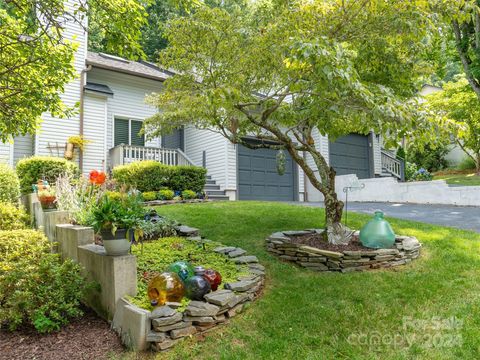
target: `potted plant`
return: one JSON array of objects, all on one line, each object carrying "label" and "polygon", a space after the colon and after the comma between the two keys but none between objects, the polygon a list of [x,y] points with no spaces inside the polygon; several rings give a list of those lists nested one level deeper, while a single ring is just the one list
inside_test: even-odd
[{"label": "potted plant", "polygon": [[113,199],[106,195],[102,196],[97,205],[92,212],[92,225],[95,231],[101,235],[106,254],[115,256],[128,254],[131,246],[131,241],[134,237],[135,241],[143,234],[140,225],[145,215],[145,209],[143,208],[141,199],[136,195],[131,194],[122,199]]},{"label": "potted plant", "polygon": [[64,154],[64,158],[68,160],[72,160],[74,157],[74,152],[75,148],[78,148],[82,153],[84,150],[85,145],[91,142],[91,141],[84,139],[82,135],[78,135],[76,136],[70,136],[67,141],[67,143]]},{"label": "potted plant", "polygon": [[37,195],[38,199],[41,204],[43,210],[46,211],[51,211],[56,209],[56,194],[53,188],[44,188],[40,190],[39,190]]}]

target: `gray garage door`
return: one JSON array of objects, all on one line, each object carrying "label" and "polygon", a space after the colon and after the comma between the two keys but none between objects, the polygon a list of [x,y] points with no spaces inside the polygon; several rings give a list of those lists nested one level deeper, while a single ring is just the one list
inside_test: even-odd
[{"label": "gray garage door", "polygon": [[296,200],[295,191],[295,179],[294,163],[288,153],[286,153],[287,158],[285,174],[279,175],[277,171],[276,160],[277,151],[268,149],[259,149],[253,150],[240,145],[239,144],[238,151],[239,200],[246,200],[288,201]]},{"label": "gray garage door", "polygon": [[330,163],[336,171],[337,175],[356,174],[360,178],[368,178],[371,176],[370,167],[370,150],[368,136],[355,134],[351,134],[340,138],[330,144]]}]

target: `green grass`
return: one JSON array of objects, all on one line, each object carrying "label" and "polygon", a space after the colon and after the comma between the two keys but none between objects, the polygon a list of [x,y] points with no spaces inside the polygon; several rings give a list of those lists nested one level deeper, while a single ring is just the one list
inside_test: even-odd
[{"label": "green grass", "polygon": [[[203,236],[230,245],[239,246],[256,255],[266,267],[267,275],[266,289],[262,297],[228,325],[213,332],[202,341],[189,339],[179,344],[170,352],[157,355],[158,359],[396,359],[477,359],[480,349],[480,234],[408,221],[389,220],[397,234],[414,235],[424,244],[421,258],[406,266],[395,269],[357,273],[317,273],[282,262],[265,251],[264,238],[274,231],[320,227],[323,223],[323,209],[282,204],[255,202],[220,203],[172,205],[158,208],[159,213],[200,229]],[[396,337],[398,341],[402,335],[402,321],[406,316],[416,320],[448,319],[455,317],[464,322],[458,330],[442,332],[417,328],[406,331],[410,339],[416,337],[410,347],[405,341],[394,345],[385,340],[375,345],[375,335]],[[455,340],[460,337],[461,345],[427,348],[428,339]],[[348,224],[357,229],[368,220],[368,216],[351,214]],[[347,341],[354,334],[365,334],[373,343],[360,344]],[[127,357],[139,355],[129,353]]]},{"label": "green grass", "polygon": [[433,179],[436,180],[446,180],[447,184],[462,186],[480,186],[480,176],[478,176],[473,172],[468,173],[463,173],[457,174],[459,173],[443,174],[435,175]]}]

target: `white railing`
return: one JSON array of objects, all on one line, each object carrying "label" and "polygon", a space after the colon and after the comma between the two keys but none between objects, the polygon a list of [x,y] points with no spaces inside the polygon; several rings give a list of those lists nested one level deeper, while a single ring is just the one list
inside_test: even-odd
[{"label": "white railing", "polygon": [[168,165],[195,165],[180,149],[174,149],[138,146],[120,144],[109,150],[110,164],[110,168],[120,165],[127,164],[137,161],[152,160]]},{"label": "white railing", "polygon": [[398,159],[392,154],[385,150],[381,150],[381,161],[382,169],[384,169],[391,174],[399,179],[403,181],[404,179],[404,163],[403,161]]}]

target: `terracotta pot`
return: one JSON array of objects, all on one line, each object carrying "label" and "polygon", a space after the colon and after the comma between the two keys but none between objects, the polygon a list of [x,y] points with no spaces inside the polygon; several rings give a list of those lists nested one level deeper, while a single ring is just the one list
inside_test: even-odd
[{"label": "terracotta pot", "polygon": [[56,208],[55,199],[56,201],[56,196],[52,195],[53,196],[43,196],[38,198],[43,210],[55,210]]}]

